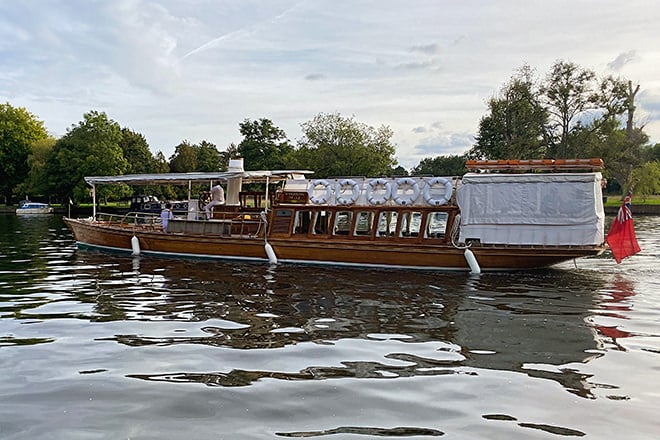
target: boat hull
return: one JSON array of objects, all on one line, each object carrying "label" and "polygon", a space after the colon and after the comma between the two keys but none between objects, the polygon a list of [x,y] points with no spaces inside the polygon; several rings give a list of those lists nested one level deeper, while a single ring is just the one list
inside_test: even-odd
[{"label": "boat hull", "polygon": [[[320,240],[309,237],[282,237],[268,239],[279,262],[332,265],[344,265],[374,267],[393,267],[413,269],[471,271],[464,254],[465,250],[445,244],[406,244],[365,240]],[[122,226],[100,222],[64,218],[79,245],[95,247],[125,252],[134,252],[133,237],[137,238],[139,252],[144,254],[212,258],[269,261],[263,237],[245,236],[221,236],[174,233],[169,234],[153,228]],[[481,269],[487,271],[520,270],[546,267],[576,258],[598,255],[605,249],[601,246],[546,247],[516,246],[473,246],[471,249]]]}]

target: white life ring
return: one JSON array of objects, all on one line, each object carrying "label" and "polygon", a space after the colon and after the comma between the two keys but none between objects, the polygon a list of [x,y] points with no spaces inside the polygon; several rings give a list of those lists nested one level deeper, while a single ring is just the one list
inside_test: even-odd
[{"label": "white life ring", "polygon": [[[366,190],[366,196],[369,203],[373,205],[381,205],[387,202],[391,198],[392,192],[392,185],[387,179],[381,178],[369,180]],[[384,189],[384,194],[381,196],[377,196],[373,193],[377,188],[382,186]]]},{"label": "white life ring", "polygon": [[[451,180],[446,179],[442,177],[435,177],[428,181],[427,181],[423,191],[424,200],[429,204],[435,206],[439,206],[444,204],[448,202],[451,198],[453,191],[453,184]],[[432,187],[439,184],[443,184],[445,190],[444,195],[440,198],[436,198],[432,197],[431,192]]]},{"label": "white life ring", "polygon": [[[324,204],[328,202],[332,194],[332,186],[327,180],[323,179],[317,179],[312,181],[310,186],[308,190],[309,200],[314,204]],[[315,190],[317,186],[324,186],[325,192],[322,196],[318,197],[315,196]]]},{"label": "white life ring", "polygon": [[[335,194],[337,203],[341,205],[350,205],[356,202],[361,193],[360,186],[352,179],[343,179],[338,182],[336,186],[336,190]],[[349,196],[342,194],[345,189],[350,186],[352,192]]]},{"label": "white life ring", "polygon": [[[401,206],[410,205],[417,199],[420,193],[420,189],[418,183],[413,179],[408,177],[404,177],[396,180],[392,187],[392,196],[396,204]],[[405,193],[400,195],[398,193],[400,185],[405,185],[412,189],[412,194],[404,197]]]}]

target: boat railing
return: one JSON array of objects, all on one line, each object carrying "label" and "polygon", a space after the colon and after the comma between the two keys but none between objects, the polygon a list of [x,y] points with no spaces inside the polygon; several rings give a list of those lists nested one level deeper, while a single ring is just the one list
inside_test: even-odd
[{"label": "boat railing", "polygon": [[98,212],[96,218],[96,222],[129,227],[130,226],[144,228],[161,228],[161,221],[160,216],[152,213],[136,212],[131,212],[119,214],[115,213],[108,213]]}]

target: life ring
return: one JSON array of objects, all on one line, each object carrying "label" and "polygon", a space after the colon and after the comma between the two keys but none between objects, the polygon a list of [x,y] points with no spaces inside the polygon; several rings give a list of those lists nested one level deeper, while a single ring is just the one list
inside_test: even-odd
[{"label": "life ring", "polygon": [[[401,206],[410,205],[417,199],[420,193],[420,189],[418,183],[413,179],[408,177],[404,177],[396,180],[392,186],[392,196],[396,204]],[[412,194],[404,198],[405,191],[404,194],[398,195],[399,185],[405,185],[412,189]]]},{"label": "life ring", "polygon": [[[453,190],[453,184],[451,180],[446,179],[442,177],[436,177],[426,182],[423,193],[424,199],[428,204],[435,206],[439,206],[444,204],[448,202],[452,196]],[[432,187],[439,184],[445,185],[444,186],[445,191],[443,197],[437,198],[432,197],[431,192]]]},{"label": "life ring", "polygon": [[[386,179],[380,178],[369,180],[366,190],[366,196],[369,203],[373,205],[381,205],[387,202],[391,198],[392,192],[392,186],[390,182]],[[380,186],[384,187],[384,194],[378,197],[373,193]]]},{"label": "life ring", "polygon": [[[350,205],[356,202],[361,192],[360,187],[353,179],[343,179],[338,182],[336,186],[336,190],[335,194],[337,203],[341,205]],[[350,196],[342,195],[344,189],[350,186],[352,191]]]},{"label": "life ring", "polygon": [[[310,186],[308,190],[309,200],[314,204],[323,204],[327,203],[331,196],[332,192],[332,187],[328,181],[324,179],[317,179],[312,181]],[[325,189],[325,194],[319,197],[315,197],[315,190],[318,185],[322,185]]]}]

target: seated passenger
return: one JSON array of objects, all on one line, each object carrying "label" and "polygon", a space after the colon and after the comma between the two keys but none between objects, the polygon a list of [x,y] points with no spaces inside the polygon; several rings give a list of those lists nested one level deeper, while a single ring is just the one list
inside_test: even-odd
[{"label": "seated passenger", "polygon": [[212,201],[205,206],[206,218],[207,220],[211,218],[211,209],[213,206],[224,205],[225,203],[224,191],[221,185],[217,185],[211,188],[211,195]]}]

